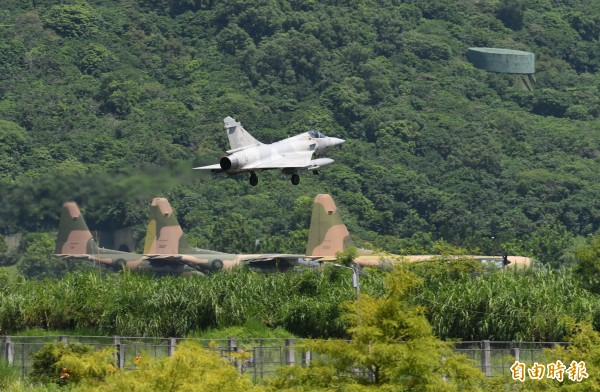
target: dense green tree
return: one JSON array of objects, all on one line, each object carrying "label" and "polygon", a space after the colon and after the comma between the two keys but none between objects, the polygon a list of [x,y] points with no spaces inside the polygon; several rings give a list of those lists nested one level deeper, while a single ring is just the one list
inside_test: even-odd
[{"label": "dense green tree", "polygon": [[64,275],[70,271],[81,268],[88,269],[91,264],[78,261],[59,259],[53,255],[55,246],[54,239],[47,234],[29,234],[23,241],[23,246],[24,250],[17,263],[17,269],[20,273],[29,278],[41,279],[48,278],[56,278]]},{"label": "dense green tree", "polygon": [[235,54],[238,52],[246,50],[253,46],[253,41],[246,31],[241,28],[235,23],[229,23],[226,27],[221,30],[217,37],[216,37],[219,49],[228,54]]},{"label": "dense green tree", "polygon": [[100,91],[100,98],[104,104],[104,108],[109,112],[115,113],[116,115],[123,116],[129,114],[138,102],[142,94],[138,83],[119,76],[108,75],[104,79]]},{"label": "dense green tree", "polygon": [[0,46],[0,70],[2,73],[1,79],[8,79],[12,73],[17,71],[22,64],[25,52],[25,48],[22,42],[17,40],[13,40],[8,42],[3,42]]},{"label": "dense green tree", "polygon": [[575,253],[577,262],[574,269],[577,277],[587,289],[595,293],[600,293],[600,234],[595,234],[595,235],[588,237],[586,244],[581,246]]},{"label": "dense green tree", "polygon": [[93,350],[92,346],[76,343],[69,343],[60,342],[56,343],[47,343],[38,351],[32,355],[32,371],[29,377],[34,381],[44,383],[66,384],[66,380],[60,379],[61,368],[58,363],[64,355],[73,354],[90,354]]},{"label": "dense green tree", "polygon": [[91,43],[82,52],[78,61],[79,67],[85,72],[92,75],[97,75],[101,73],[109,71],[113,68],[116,61],[115,56],[103,45]]},{"label": "dense green tree", "polygon": [[563,263],[564,252],[569,249],[573,242],[573,236],[567,232],[565,227],[560,225],[542,225],[535,230],[525,242],[525,246],[530,247],[530,253],[534,255],[536,259],[551,266],[558,267]]},{"label": "dense green tree", "polygon": [[90,34],[94,32],[96,27],[94,23],[94,17],[93,10],[85,1],[81,1],[74,4],[64,4],[52,6],[48,12],[45,19],[46,24],[61,34],[68,36],[72,36],[76,37]]},{"label": "dense green tree", "polygon": [[17,124],[10,121],[0,120],[0,178],[11,179],[17,178],[25,168],[26,157],[30,151],[32,146],[32,140],[22,127]]},{"label": "dense green tree", "polygon": [[256,239],[253,235],[250,225],[242,215],[235,213],[230,213],[220,218],[214,222],[212,233],[212,243],[215,248],[222,252],[241,253],[253,253],[256,246]]},{"label": "dense green tree", "polygon": [[173,356],[156,360],[144,355],[139,356],[133,363],[134,370],[117,370],[114,363],[114,353],[109,349],[102,349],[92,352],[83,352],[75,350],[66,350],[60,353],[53,365],[58,370],[64,369],[69,376],[62,382],[71,386],[75,390],[111,391],[116,390],[146,391],[183,390],[208,391],[263,391],[265,387],[253,385],[249,378],[238,373],[237,369],[222,359],[219,354],[208,349],[203,348],[196,342],[182,342],[178,346]]},{"label": "dense green tree", "polygon": [[[442,389],[449,390],[482,390],[485,385],[485,376],[462,357],[453,353],[449,346],[436,338],[424,315],[424,308],[409,305],[408,298],[420,281],[413,275],[398,267],[387,277],[386,295],[380,299],[362,295],[360,300],[347,304],[346,316],[349,321],[349,331],[352,341],[317,341],[306,343],[306,348],[325,356],[326,360],[313,360],[309,367],[290,367],[284,370],[279,377],[270,382],[276,389],[312,390],[328,390],[333,384],[342,389],[371,390],[381,389],[420,390]],[[356,368],[369,372],[368,378],[347,369]],[[361,385],[373,389],[360,389]]]},{"label": "dense green tree", "polygon": [[525,9],[525,3],[520,0],[509,0],[501,3],[498,8],[496,12],[496,16],[504,23],[504,25],[514,30],[521,30],[523,26],[524,13]]}]

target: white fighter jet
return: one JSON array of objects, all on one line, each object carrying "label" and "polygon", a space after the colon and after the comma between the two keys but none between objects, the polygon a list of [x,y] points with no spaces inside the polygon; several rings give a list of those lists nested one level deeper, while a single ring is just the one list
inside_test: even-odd
[{"label": "white fighter jet", "polygon": [[229,116],[224,119],[224,127],[227,133],[231,149],[225,152],[229,155],[221,158],[219,164],[193,168],[231,175],[250,172],[249,183],[255,187],[258,183],[257,171],[273,169],[279,169],[285,174],[290,174],[292,184],[296,185],[301,181],[297,171],[309,170],[318,175],[321,169],[333,163],[333,159],[327,158],[320,158],[312,159],[314,154],[319,155],[344,143],[343,139],[328,137],[319,132],[314,130],[304,133],[270,144],[264,144],[258,141],[253,137],[242,127],[241,123]]}]

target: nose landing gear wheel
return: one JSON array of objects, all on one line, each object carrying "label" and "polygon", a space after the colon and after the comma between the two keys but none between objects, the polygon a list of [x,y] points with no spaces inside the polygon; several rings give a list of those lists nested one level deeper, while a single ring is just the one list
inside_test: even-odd
[{"label": "nose landing gear wheel", "polygon": [[249,180],[250,185],[252,186],[256,186],[258,183],[258,178],[256,174],[255,173],[251,173]]},{"label": "nose landing gear wheel", "polygon": [[298,185],[300,181],[300,178],[298,174],[292,174],[291,179],[292,184],[294,185]]}]

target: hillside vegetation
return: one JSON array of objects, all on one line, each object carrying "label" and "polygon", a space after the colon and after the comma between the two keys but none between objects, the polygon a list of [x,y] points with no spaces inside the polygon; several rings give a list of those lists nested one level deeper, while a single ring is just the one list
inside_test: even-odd
[{"label": "hillside vegetation", "polygon": [[[600,222],[600,97],[600,36],[600,2],[589,0],[484,0],[378,1],[190,0],[52,0],[38,1],[4,0],[0,18],[0,233],[53,231],[61,203],[70,198],[80,203],[91,228],[106,229],[134,225],[140,245],[150,197],[169,196],[193,244],[229,252],[255,251],[255,239],[261,239],[260,251],[304,251],[311,199],[318,193],[332,193],[358,243],[401,253],[431,252],[446,243],[485,253],[515,252],[557,264],[569,261],[575,237],[597,232]],[[246,178],[226,178],[192,172],[191,167],[216,160],[228,148],[221,121],[228,114],[238,119],[259,141],[268,142],[311,129],[347,139],[343,149],[330,155],[337,161],[319,176],[305,175],[297,188],[277,173],[262,173],[260,186],[250,187]],[[486,73],[465,61],[466,48],[474,46],[503,47],[536,53],[536,85],[532,93],[515,88],[515,76]]]}]

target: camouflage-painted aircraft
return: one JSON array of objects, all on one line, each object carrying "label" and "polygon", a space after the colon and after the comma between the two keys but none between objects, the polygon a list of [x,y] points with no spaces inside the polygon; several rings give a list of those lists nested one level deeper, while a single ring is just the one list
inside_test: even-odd
[{"label": "camouflage-painted aircraft", "polygon": [[173,210],[166,198],[154,198],[151,204],[151,217],[146,236],[144,255],[155,260],[160,260],[180,262],[204,273],[217,271],[222,269],[227,270],[239,265],[244,265],[262,272],[286,271],[297,266],[312,267],[319,267],[318,258],[308,258],[303,255],[283,254],[231,254],[195,248],[189,246],[182,229],[177,220]]},{"label": "camouflage-painted aircraft", "polygon": [[89,260],[116,271],[120,271],[124,268],[140,272],[145,271],[161,274],[175,274],[196,275],[200,274],[197,270],[177,261],[165,260],[132,253],[100,248],[97,244],[87,226],[76,202],[67,202],[63,204],[56,243],[55,256],[70,259],[80,259]]},{"label": "camouflage-painted aircraft", "polygon": [[227,156],[221,158],[219,164],[193,168],[231,175],[250,172],[249,183],[255,187],[258,183],[257,171],[273,169],[279,169],[285,174],[290,174],[292,184],[297,185],[301,179],[297,173],[301,170],[309,170],[316,174],[323,168],[333,163],[333,159],[327,158],[312,159],[313,154],[320,154],[344,143],[343,139],[328,137],[315,130],[298,135],[270,144],[263,144],[250,135],[242,126],[240,122],[236,122],[233,118],[229,116],[224,119],[224,127],[227,133],[231,149],[227,151]]},{"label": "camouflage-painted aircraft", "polygon": [[[321,261],[335,261],[337,252],[341,252],[354,245],[349,232],[342,220],[332,197],[328,194],[318,194],[314,201],[306,253],[309,257],[319,257]],[[441,256],[431,255],[396,255],[383,253],[379,254],[369,250],[357,249],[358,256],[353,261],[362,267],[373,266],[381,268],[389,268],[395,261],[424,261]],[[462,258],[468,258],[499,265],[507,265],[523,267],[528,267],[532,265],[532,260],[526,257],[518,256],[494,256],[463,255],[451,257]]]}]

